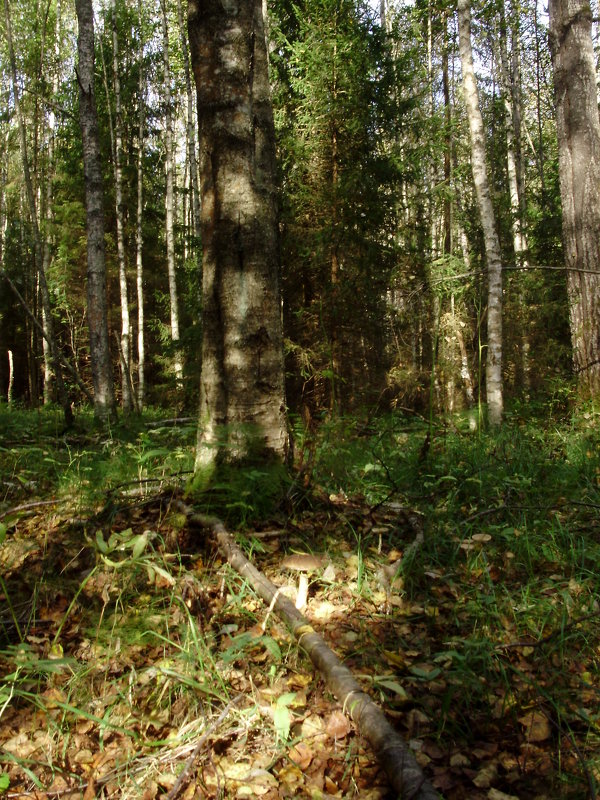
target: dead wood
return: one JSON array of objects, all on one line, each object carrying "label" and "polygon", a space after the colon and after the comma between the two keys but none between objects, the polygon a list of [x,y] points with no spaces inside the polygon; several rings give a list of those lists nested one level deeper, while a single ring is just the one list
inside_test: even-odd
[{"label": "dead wood", "polygon": [[412,752],[387,719],[384,713],[362,689],[352,674],[289,599],[250,562],[236,544],[219,519],[195,513],[181,504],[191,522],[211,530],[221,553],[238,573],[247,579],[254,590],[275,612],[286,623],[323,677],[328,687],[341,704],[344,711],[353,720],[362,736],[369,742],[377,758],[386,772],[391,786],[403,800],[440,800],[440,796],[425,777]]}]

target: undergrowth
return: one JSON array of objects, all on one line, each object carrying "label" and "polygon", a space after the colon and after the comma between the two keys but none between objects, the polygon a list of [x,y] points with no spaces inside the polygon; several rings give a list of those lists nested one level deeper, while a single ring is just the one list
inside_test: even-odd
[{"label": "undergrowth", "polygon": [[[338,579],[318,580],[318,592],[334,605],[344,601],[343,614],[330,636],[391,714],[410,722],[406,736],[436,742],[445,759],[448,797],[460,797],[460,786],[478,771],[459,763],[465,748],[480,748],[500,790],[523,797],[591,797],[600,773],[600,585],[600,444],[599,415],[587,408],[568,418],[529,418],[520,409],[509,414],[501,431],[470,431],[467,419],[456,418],[432,427],[428,421],[398,414],[366,422],[348,418],[324,424],[316,434],[295,431],[303,472],[289,481],[286,503],[276,508],[262,470],[220,484],[218,501],[261,568],[273,571],[278,557],[244,526],[281,527],[284,547],[327,553],[338,570]],[[0,407],[0,597],[0,719],[12,735],[0,761],[8,785],[15,785],[17,767],[31,788],[60,790],[90,773],[99,750],[112,753],[97,788],[131,796],[150,780],[167,791],[198,738],[227,708],[230,739],[258,751],[267,730],[273,743],[263,766],[269,772],[293,736],[291,705],[300,684],[288,672],[304,670],[284,632],[265,623],[265,611],[248,586],[187,530],[187,520],[167,501],[153,502],[165,488],[182,493],[193,465],[195,425],[161,426],[156,413],[129,419],[108,432],[96,429],[91,417],[79,416],[75,429],[64,431],[59,412],[21,412]],[[382,592],[380,571],[390,563],[389,583]],[[29,726],[28,744],[19,745],[19,730]],[[353,619],[355,628],[346,640],[340,631]],[[422,764],[439,763],[423,749]],[[238,703],[238,691],[251,700]],[[86,754],[75,762],[74,749]]]}]

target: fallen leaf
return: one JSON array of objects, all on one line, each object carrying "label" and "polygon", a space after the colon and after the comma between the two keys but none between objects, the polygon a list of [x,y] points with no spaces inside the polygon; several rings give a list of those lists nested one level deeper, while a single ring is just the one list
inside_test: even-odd
[{"label": "fallen leaf", "polygon": [[525,729],[525,734],[529,742],[541,742],[547,740],[551,735],[551,729],[550,724],[546,716],[540,712],[536,711],[532,711],[518,719]]},{"label": "fallen leaf", "polygon": [[465,754],[461,753],[456,753],[450,757],[450,765],[453,767],[460,767],[467,766],[471,763],[468,758]]},{"label": "fallen leaf", "polygon": [[334,710],[330,716],[326,726],[326,732],[334,740],[345,738],[349,734],[352,729],[352,725],[347,717],[340,710]]},{"label": "fallen leaf", "polygon": [[314,756],[313,750],[311,748],[306,742],[300,741],[289,751],[289,758],[298,768],[304,771],[308,768],[312,761]]},{"label": "fallen leaf", "polygon": [[485,789],[490,787],[491,783],[497,778],[497,768],[496,763],[493,762],[488,764],[480,770],[473,779],[473,783],[479,788]]},{"label": "fallen leaf", "polygon": [[487,796],[489,800],[519,800],[518,796],[510,795],[493,788],[491,788]]}]

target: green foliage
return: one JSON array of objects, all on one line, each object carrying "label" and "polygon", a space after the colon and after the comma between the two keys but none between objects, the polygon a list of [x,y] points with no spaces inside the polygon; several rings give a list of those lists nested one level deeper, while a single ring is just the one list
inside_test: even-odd
[{"label": "green foliage", "polygon": [[[440,645],[422,656],[429,663],[425,672],[411,671],[414,678],[435,682],[443,677],[443,713],[439,720],[438,735],[470,737],[479,718],[488,718],[492,707],[497,718],[523,715],[529,703],[542,703],[565,730],[580,724],[575,690],[564,681],[564,669],[577,670],[573,657],[589,662],[598,647],[597,618],[600,601],[597,578],[600,543],[597,509],[600,505],[600,440],[597,411],[585,407],[569,418],[559,406],[546,405],[533,416],[523,405],[508,411],[504,428],[498,432],[470,431],[467,417],[453,417],[452,424],[434,429],[429,442],[426,421],[397,415],[373,422],[366,428],[349,419],[322,427],[316,445],[316,479],[334,493],[344,490],[352,497],[364,496],[372,508],[400,507],[422,519],[423,542],[411,548],[416,528],[389,530],[387,547],[409,549],[400,566],[406,603],[414,602],[431,620],[432,634],[439,614]],[[598,680],[597,668],[591,682]]]}]

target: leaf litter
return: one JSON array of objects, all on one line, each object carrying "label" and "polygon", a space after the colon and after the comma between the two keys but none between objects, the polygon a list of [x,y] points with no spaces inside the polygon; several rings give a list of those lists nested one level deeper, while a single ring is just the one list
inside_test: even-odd
[{"label": "leaf litter", "polygon": [[[175,509],[175,493],[155,494],[139,505],[128,501],[106,519],[78,519],[65,505],[35,508],[11,518],[0,554],[2,573],[0,683],[0,790],[8,797],[209,797],[338,797],[385,798],[391,796],[383,771],[283,626]],[[259,569],[293,595],[279,569],[282,554],[299,550],[327,554],[332,570],[311,580],[307,616],[394,723],[443,797],[497,800],[594,797],[600,761],[598,609],[587,581],[564,574],[550,557],[538,594],[547,600],[545,620],[534,617],[534,600],[515,591],[523,573],[511,548],[518,551],[520,530],[499,529],[485,525],[455,539],[456,559],[447,570],[437,559],[424,557],[415,574],[404,564],[416,534],[404,511],[388,504],[374,511],[364,498],[339,496],[241,535]]]}]

